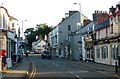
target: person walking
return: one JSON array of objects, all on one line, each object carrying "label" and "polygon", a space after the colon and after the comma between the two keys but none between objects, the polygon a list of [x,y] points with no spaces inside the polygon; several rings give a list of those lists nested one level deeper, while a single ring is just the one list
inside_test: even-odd
[{"label": "person walking", "polygon": [[25,53],[27,60],[29,60],[28,56],[28,52]]},{"label": "person walking", "polygon": [[2,58],[2,69],[3,71],[6,67],[7,62],[6,61],[6,57],[3,53]]}]

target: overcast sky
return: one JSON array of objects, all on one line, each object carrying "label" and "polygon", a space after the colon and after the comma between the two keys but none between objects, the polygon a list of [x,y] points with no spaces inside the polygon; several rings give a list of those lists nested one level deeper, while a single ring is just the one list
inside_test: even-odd
[{"label": "overcast sky", "polygon": [[2,2],[4,7],[5,6],[8,10],[9,14],[13,16],[19,20],[20,26],[22,22],[22,20],[29,20],[26,22],[24,22],[24,31],[27,28],[31,27],[35,27],[37,25],[35,24],[46,23],[50,26],[53,25],[51,26],[56,26],[57,24],[61,22],[62,18],[65,17],[65,13],[66,13],[70,10],[79,10],[79,5],[75,5],[72,3],[81,3],[81,12],[87,17],[92,20],[92,14],[93,14],[95,10],[99,10],[106,11],[108,12],[110,7],[113,6],[115,7],[116,5],[119,1],[120,0],[0,0],[0,5]]}]

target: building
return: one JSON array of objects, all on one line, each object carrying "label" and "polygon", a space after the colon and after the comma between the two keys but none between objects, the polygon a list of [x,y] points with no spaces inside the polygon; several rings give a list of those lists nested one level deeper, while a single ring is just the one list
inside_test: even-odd
[{"label": "building", "polygon": [[89,23],[83,27],[81,29],[82,40],[81,41],[82,45],[81,49],[82,47],[82,52],[81,57],[82,55],[82,60],[90,61],[94,61],[94,50],[93,39],[94,27],[95,23],[93,22],[91,22]]},{"label": "building", "polygon": [[43,53],[43,51],[47,50],[45,48],[46,42],[43,40],[40,39],[38,40],[37,41],[32,43],[32,49],[33,49],[35,53]]},{"label": "building", "polygon": [[16,58],[12,59],[12,57],[13,57],[11,52],[13,52],[15,57],[16,54],[17,56],[17,32],[15,31],[19,30],[17,28],[18,24],[17,26],[17,19],[13,18],[15,17],[10,16],[6,8],[2,6],[0,6],[0,51],[2,51],[1,56],[2,54],[6,55],[7,59],[7,68],[11,67],[12,66],[12,62],[13,60],[13,64],[17,62],[17,59]]},{"label": "building", "polygon": [[[7,45],[6,47],[7,43],[7,31],[10,27],[10,22],[9,15],[7,9],[1,6],[0,7],[0,47],[1,55],[4,54],[6,55]],[[4,51],[5,51],[5,52],[4,53]]]},{"label": "building", "polygon": [[[80,28],[82,24],[83,26],[83,22],[85,19],[89,19],[82,14],[81,15],[81,20],[80,19],[80,13],[77,11],[68,11],[70,12],[66,14],[68,15],[64,18],[63,19],[50,33],[49,36],[50,34],[49,38],[50,36],[50,41],[51,51],[54,52],[53,55],[56,56],[60,57],[69,58],[73,60],[79,60],[79,57],[75,57],[75,56],[79,56],[79,53],[80,55],[78,44],[77,42],[78,42],[80,38],[78,34],[79,34],[78,32],[80,31],[78,31]],[[76,51],[75,49],[74,51],[74,48],[71,47],[75,47],[75,46],[78,47],[78,48],[76,48],[77,50],[77,52]],[[68,38],[75,38],[75,39],[68,40],[70,39]],[[71,42],[72,40],[76,41],[75,42]],[[76,52],[76,54],[74,53],[75,52]],[[81,22],[80,24],[80,20]]]},{"label": "building", "polygon": [[78,11],[69,11],[68,16],[64,18],[63,19],[55,28],[52,32],[52,38],[51,36],[53,51],[55,52],[55,56],[64,57],[65,57],[65,54],[66,56],[64,49],[65,51],[65,42],[68,38],[68,34],[71,32],[73,32],[77,30],[78,28],[77,27],[77,23],[81,22],[80,21],[80,15]]},{"label": "building", "polygon": [[95,62],[106,64],[113,65],[115,65],[115,62],[117,62],[120,55],[119,53],[120,49],[120,27],[119,22],[120,24],[119,18],[120,8],[120,4],[118,4],[117,3],[116,8],[111,7],[110,9],[109,7],[109,18],[107,19],[105,19],[101,22],[95,25],[95,38],[96,38],[94,42],[95,48]]}]

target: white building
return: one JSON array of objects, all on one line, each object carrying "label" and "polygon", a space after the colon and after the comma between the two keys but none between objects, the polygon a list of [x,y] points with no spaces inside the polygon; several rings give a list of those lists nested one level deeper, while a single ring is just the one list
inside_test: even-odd
[{"label": "white building", "polygon": [[[50,42],[51,50],[53,54],[53,55],[61,57],[70,58],[70,48],[68,44],[69,41],[68,40],[70,34],[75,32],[76,31],[81,27],[79,26],[78,25],[79,22],[82,26],[84,20],[87,19],[82,13],[81,16],[81,24],[80,21],[80,13],[77,11],[69,11],[69,16],[68,16],[64,18],[63,19],[50,33],[49,35],[51,36],[49,36]],[[77,36],[76,39],[78,39],[81,37]],[[77,47],[79,46],[76,46],[77,43],[74,43],[76,44],[72,44],[74,45]],[[73,41],[78,42],[78,40],[74,41],[76,40]],[[76,48],[78,49],[80,48]]]},{"label": "white building", "polygon": [[43,40],[39,39],[38,41],[32,43],[32,49],[33,49],[35,53],[41,53],[46,50],[45,48],[46,42]]}]

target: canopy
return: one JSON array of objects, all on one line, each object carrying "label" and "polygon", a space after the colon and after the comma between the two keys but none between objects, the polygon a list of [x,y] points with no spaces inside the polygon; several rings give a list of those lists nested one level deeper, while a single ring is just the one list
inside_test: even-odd
[{"label": "canopy", "polygon": [[0,50],[0,55],[2,55],[6,53],[6,50]]}]

